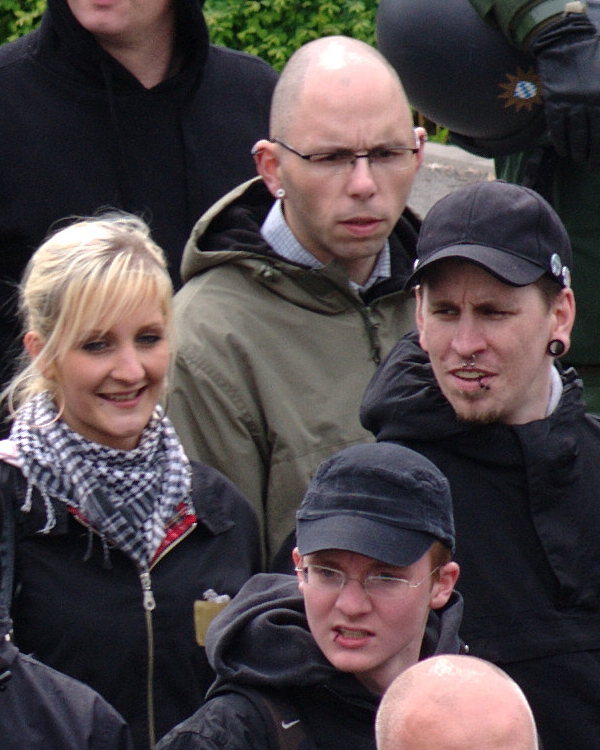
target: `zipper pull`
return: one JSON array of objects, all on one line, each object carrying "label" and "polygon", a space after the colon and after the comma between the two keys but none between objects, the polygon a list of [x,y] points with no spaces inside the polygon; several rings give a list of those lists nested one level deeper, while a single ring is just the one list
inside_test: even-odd
[{"label": "zipper pull", "polygon": [[147,571],[143,571],[140,573],[140,577],[143,593],[143,606],[146,611],[152,611],[156,608],[156,604],[152,590],[150,573]]}]

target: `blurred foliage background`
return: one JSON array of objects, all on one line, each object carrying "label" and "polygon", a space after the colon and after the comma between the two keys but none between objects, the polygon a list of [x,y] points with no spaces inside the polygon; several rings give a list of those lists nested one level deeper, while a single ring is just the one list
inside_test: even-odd
[{"label": "blurred foliage background", "polygon": [[[293,51],[309,40],[332,34],[342,34],[361,39],[371,44],[375,44],[375,18],[378,0],[206,0],[204,10],[213,43],[244,51],[263,57],[279,71]],[[37,27],[46,4],[46,0],[0,0],[0,43],[13,40]]]},{"label": "blurred foliage background", "polygon": [[46,0],[0,0],[0,44],[7,41],[11,41],[29,32],[38,25],[46,5]]},{"label": "blurred foliage background", "polygon": [[287,0],[207,0],[204,10],[213,43],[246,51],[261,57],[280,71],[292,52],[308,41],[327,35],[342,34],[375,44],[375,22],[378,0]]}]

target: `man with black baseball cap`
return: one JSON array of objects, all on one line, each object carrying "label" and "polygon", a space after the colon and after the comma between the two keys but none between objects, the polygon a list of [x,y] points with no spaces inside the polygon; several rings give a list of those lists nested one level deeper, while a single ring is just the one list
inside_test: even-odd
[{"label": "man with black baseball cap", "polygon": [[571,249],[567,233],[553,208],[535,192],[517,185],[494,181],[461,187],[435,204],[425,218],[417,247],[418,260],[408,284],[416,287],[418,330],[400,341],[368,386],[361,409],[362,423],[381,440],[399,442],[421,452],[444,471],[452,490],[465,616],[460,631],[472,654],[497,663],[521,686],[532,706],[545,750],[597,750],[600,727],[600,508],[597,497],[600,484],[600,422],[585,412],[581,381],[574,369],[563,369],[557,358],[568,351],[575,314],[575,298],[570,287]]},{"label": "man with black baseball cap", "polygon": [[[459,653],[463,648],[457,636],[463,602],[454,588],[460,570],[453,560],[454,534],[451,493],[446,478],[429,460],[410,450],[394,444],[373,443],[348,447],[321,464],[297,513],[297,546],[293,553],[297,575],[263,574],[253,577],[209,627],[205,650],[217,675],[205,705],[188,720],[170,732],[156,750],[207,750],[225,746],[230,750],[266,750],[277,742],[282,747],[319,747],[375,750],[374,720],[380,697],[397,675],[416,662],[435,653]],[[264,700],[269,696],[285,702],[274,741],[270,716],[265,719]]]},{"label": "man with black baseball cap", "polygon": [[525,187],[507,184],[501,180],[474,184],[445,197],[432,208],[421,231],[413,273],[406,286],[413,286],[431,264],[446,258],[460,258],[472,261],[506,284],[514,286],[524,286],[534,282],[546,274],[562,287],[570,287],[572,258],[570,241],[563,225],[551,206],[535,192]]}]

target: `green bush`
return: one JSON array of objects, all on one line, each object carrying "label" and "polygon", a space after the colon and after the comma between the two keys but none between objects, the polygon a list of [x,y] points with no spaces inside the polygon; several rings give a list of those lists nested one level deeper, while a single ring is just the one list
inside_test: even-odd
[{"label": "green bush", "polygon": [[[212,40],[217,44],[245,51],[261,56],[280,71],[293,51],[306,42],[324,35],[343,34],[361,39],[370,43],[375,42],[375,19],[377,0],[207,0],[204,9]],[[0,43],[12,40],[27,33],[37,26],[46,5],[46,0],[0,0]]]},{"label": "green bush", "polygon": [[11,41],[27,33],[32,30],[38,25],[46,5],[46,0],[0,0],[0,44],[9,41]]},{"label": "green bush", "polygon": [[288,58],[298,47],[311,40],[327,35],[342,34],[360,39],[371,44],[375,44],[375,19],[378,0],[207,0],[204,9],[212,40],[216,44],[249,52],[263,58],[275,68],[280,71]]}]

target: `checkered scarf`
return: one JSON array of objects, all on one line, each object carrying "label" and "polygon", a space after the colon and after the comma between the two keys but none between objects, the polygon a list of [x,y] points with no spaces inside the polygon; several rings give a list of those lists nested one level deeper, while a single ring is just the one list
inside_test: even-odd
[{"label": "checkered scarf", "polygon": [[148,566],[164,538],[167,525],[181,503],[186,503],[190,514],[191,469],[178,438],[170,422],[164,415],[161,407],[157,406],[135,449],[129,451],[114,449],[88,440],[72,430],[58,417],[56,407],[48,392],[36,396],[20,410],[11,430],[11,437],[17,447],[21,469],[27,481],[27,494],[21,510],[28,512],[31,508],[32,489],[37,488],[45,502],[46,524],[40,533],[47,533],[56,523],[52,498],[65,504],[84,520],[101,538],[104,546],[105,561],[109,565],[107,544],[116,546],[144,568]]}]

